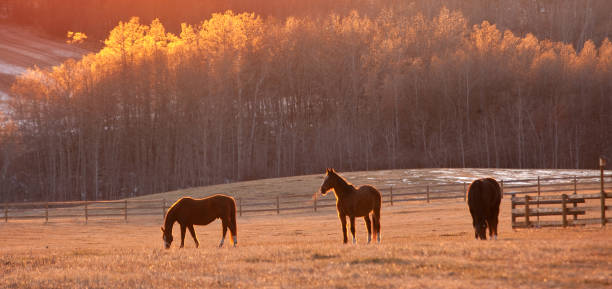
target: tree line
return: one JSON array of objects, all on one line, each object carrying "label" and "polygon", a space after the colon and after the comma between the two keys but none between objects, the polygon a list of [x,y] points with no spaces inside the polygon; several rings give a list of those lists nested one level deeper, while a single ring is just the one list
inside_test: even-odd
[{"label": "tree line", "polygon": [[599,45],[587,39],[579,51],[571,44],[538,38],[531,34],[518,36],[486,21],[471,26],[461,12],[443,8],[430,18],[417,10],[383,9],[373,17],[353,11],[345,15],[334,14],[318,17],[289,17],[284,20],[264,19],[252,13],[219,13],[196,25],[183,24],[179,33],[168,33],[159,19],[143,25],[137,17],[118,24],[109,34],[102,49],[77,61],[71,60],[51,69],[33,69],[18,78],[12,88],[13,97],[0,134],[2,168],[0,178],[3,201],[113,199],[224,182],[317,173],[330,166],[342,171],[429,167],[590,168],[600,154],[611,155],[612,119],[612,43],[604,38]]}]

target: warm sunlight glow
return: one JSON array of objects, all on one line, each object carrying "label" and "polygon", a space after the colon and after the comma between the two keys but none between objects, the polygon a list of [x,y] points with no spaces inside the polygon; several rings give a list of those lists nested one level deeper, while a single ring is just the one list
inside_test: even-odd
[{"label": "warm sunlight glow", "polygon": [[[387,168],[401,165],[436,166],[578,167],[586,164],[596,142],[585,140],[587,135],[605,136],[595,132],[603,120],[590,113],[606,106],[608,100],[588,95],[605,95],[609,89],[612,48],[610,41],[585,41],[579,50],[570,44],[506,30],[486,20],[472,25],[462,12],[444,8],[430,16],[419,10],[400,10],[388,8],[374,14],[357,10],[312,17],[265,18],[254,13],[217,12],[197,24],[184,23],[172,34],[160,18],[144,23],[137,16],[121,22],[108,33],[102,49],[77,61],[71,60],[51,69],[33,69],[15,81],[11,109],[24,126],[18,131],[27,135],[32,149],[51,159],[36,157],[42,169],[36,171],[64,181],[50,180],[45,191],[78,193],[96,191],[106,194],[138,194],[186,184],[222,182],[267,176],[307,173],[332,161],[353,169]],[[83,33],[69,32],[71,44],[90,40]],[[553,152],[541,149],[552,146]]]}]

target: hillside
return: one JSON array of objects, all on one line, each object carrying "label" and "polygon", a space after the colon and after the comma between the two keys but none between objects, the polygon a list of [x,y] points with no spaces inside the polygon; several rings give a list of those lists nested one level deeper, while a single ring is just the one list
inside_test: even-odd
[{"label": "hillside", "polygon": [[[590,176],[597,175],[599,171],[593,170],[538,170],[516,169],[480,169],[468,168],[464,169],[438,168],[436,169],[412,169],[369,171],[349,172],[345,173],[339,172],[342,176],[355,185],[371,184],[380,189],[390,186],[427,185],[425,184],[435,185],[453,183],[469,183],[475,179],[485,177],[492,177],[498,180],[516,180],[553,177]],[[134,199],[160,199],[175,200],[183,196],[204,197],[216,193],[223,193],[232,195],[236,197],[263,198],[270,198],[279,195],[294,195],[313,194],[317,192],[323,180],[323,174],[318,174],[280,178],[276,178],[190,188],[138,197]],[[331,195],[325,198],[334,198]]]},{"label": "hillside", "polygon": [[24,28],[7,25],[0,25],[0,97],[4,101],[9,94],[10,87],[16,76],[24,72],[29,68],[36,66],[43,68],[49,67],[60,64],[67,59],[72,58],[78,59],[89,51],[54,40],[42,37]]}]

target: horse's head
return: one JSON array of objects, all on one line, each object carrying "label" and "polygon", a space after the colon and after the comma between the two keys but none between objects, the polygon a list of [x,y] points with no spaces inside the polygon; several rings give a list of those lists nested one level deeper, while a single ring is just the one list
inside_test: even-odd
[{"label": "horse's head", "polygon": [[479,238],[483,240],[486,240],[486,231],[487,225],[485,219],[480,219],[473,224],[475,232],[475,238],[477,239]]},{"label": "horse's head", "polygon": [[319,190],[322,195],[326,195],[328,191],[333,190],[334,186],[334,180],[335,172],[333,169],[327,168],[325,178]]},{"label": "horse's head", "polygon": [[171,230],[166,231],[162,226],[161,229],[161,230],[163,234],[162,238],[163,238],[165,248],[168,249],[169,249],[171,244],[173,240],[173,238]]}]

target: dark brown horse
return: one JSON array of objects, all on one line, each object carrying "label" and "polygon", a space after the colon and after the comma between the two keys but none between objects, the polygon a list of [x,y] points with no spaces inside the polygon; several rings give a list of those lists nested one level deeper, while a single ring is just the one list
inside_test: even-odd
[{"label": "dark brown horse", "polygon": [[[346,215],[350,220],[350,227],[353,238],[353,243],[356,243],[355,232],[355,217],[363,217],[365,222],[368,233],[368,242],[370,244],[373,233],[380,244],[380,222],[381,194],[377,189],[369,185],[364,185],[356,188],[339,175],[332,169],[327,169],[325,178],[320,188],[320,194],[325,195],[329,190],[333,190],[337,200],[336,206],[341,223],[344,240],[344,244],[348,242],[346,227]],[[372,223],[369,216],[372,211]]]},{"label": "dark brown horse", "polygon": [[180,248],[184,248],[184,241],[186,229],[188,228],[195,242],[196,247],[200,247],[196,235],[193,225],[206,225],[217,219],[221,219],[222,223],[223,232],[219,247],[223,246],[226,233],[228,228],[230,229],[234,246],[238,245],[237,244],[236,209],[235,200],[231,197],[218,194],[202,199],[195,199],[188,197],[181,198],[172,205],[168,210],[165,217],[164,225],[161,229],[163,233],[163,237],[165,248],[168,249],[173,241],[172,230],[174,222],[179,222],[181,229],[181,243]]},{"label": "dark brown horse", "polygon": [[495,179],[491,178],[477,179],[470,186],[468,192],[467,200],[469,208],[473,221],[473,225],[475,232],[475,238],[478,239],[486,240],[486,229],[488,225],[490,238],[493,239],[497,239],[497,228],[500,203],[502,198],[501,187]]}]

